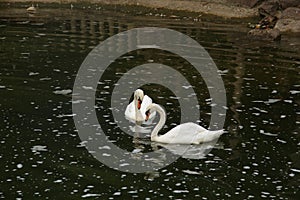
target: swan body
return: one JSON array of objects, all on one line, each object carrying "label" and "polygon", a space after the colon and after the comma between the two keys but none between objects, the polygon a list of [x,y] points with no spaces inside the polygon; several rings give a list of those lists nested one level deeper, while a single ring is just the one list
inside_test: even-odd
[{"label": "swan body", "polygon": [[[139,89],[137,89],[134,93],[134,99],[126,108],[125,112],[125,116],[128,120],[136,122],[144,122],[146,118],[146,110],[148,106],[152,104],[152,100],[149,96],[145,95],[144,94],[143,90]],[[154,112],[148,117],[152,120],[155,116],[155,112]]]},{"label": "swan body", "polygon": [[165,123],[166,119],[166,113],[165,111],[160,105],[152,103],[147,109],[146,113],[149,115],[149,113],[156,111],[160,114],[160,119],[158,123],[151,133],[151,140],[156,142],[174,144],[196,144],[213,141],[214,140],[220,137],[221,133],[222,135],[224,130],[210,131],[204,128],[197,124],[190,122],[178,125],[163,135],[158,135],[158,133],[163,127]]}]

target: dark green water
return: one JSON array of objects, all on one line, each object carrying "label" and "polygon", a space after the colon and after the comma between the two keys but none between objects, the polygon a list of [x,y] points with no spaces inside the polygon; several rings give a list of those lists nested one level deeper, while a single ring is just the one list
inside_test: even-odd
[{"label": "dark green water", "polygon": [[[228,20],[201,16],[197,22],[181,13],[181,17],[153,16],[160,15],[160,11],[136,12],[134,16],[111,10],[94,10],[47,9],[42,5],[36,15],[28,15],[24,7],[17,9],[1,7],[0,34],[0,163],[0,198],[13,199],[79,199],[84,198],[115,199],[288,199],[299,197],[300,149],[299,131],[300,115],[300,39],[294,35],[283,35],[281,42],[266,42],[249,40],[246,36],[248,21]],[[161,170],[140,174],[125,173],[111,169],[97,160],[82,146],[72,118],[72,95],[64,90],[72,90],[77,71],[87,54],[103,40],[117,33],[137,27],[146,26],[163,27],[173,29],[186,34],[200,43],[209,53],[220,70],[227,93],[227,114],[224,129],[228,132],[219,138],[218,145],[205,158],[196,160],[181,158]],[[211,108],[208,91],[202,78],[193,74],[189,69],[190,65],[184,60],[168,52],[151,50],[129,52],[112,64],[103,77],[96,93],[99,118],[106,118],[103,123],[109,131],[109,137],[119,146],[130,151],[137,149],[152,151],[149,137],[137,142],[114,126],[110,111],[110,93],[114,84],[124,71],[144,63],[155,62],[171,66],[183,73],[194,87],[201,107],[201,118],[198,123],[207,128],[209,123]],[[179,104],[172,92],[158,85],[144,85],[143,90],[157,102],[165,106],[168,115],[167,126],[163,132],[179,123]],[[57,94],[58,91],[66,94]]]}]

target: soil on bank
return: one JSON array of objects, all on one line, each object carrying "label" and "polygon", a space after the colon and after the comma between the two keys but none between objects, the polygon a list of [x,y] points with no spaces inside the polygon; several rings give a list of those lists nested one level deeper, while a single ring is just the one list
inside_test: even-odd
[{"label": "soil on bank", "polygon": [[146,0],[90,0],[86,1],[80,0],[0,0],[0,2],[17,3],[15,2],[26,3],[54,3],[64,4],[89,3],[93,4],[126,5],[130,5],[130,6],[134,5],[143,6],[151,8],[161,8],[181,11],[185,11],[201,13],[213,15],[228,18],[241,18],[257,16],[258,14],[257,9],[248,7],[243,7],[236,3],[233,3],[237,0],[150,0],[152,1]]}]

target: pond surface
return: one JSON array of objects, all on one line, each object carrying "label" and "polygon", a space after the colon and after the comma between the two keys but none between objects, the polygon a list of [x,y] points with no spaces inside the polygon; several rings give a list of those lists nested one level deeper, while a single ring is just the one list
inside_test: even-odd
[{"label": "pond surface", "polygon": [[[75,199],[88,198],[111,199],[256,199],[264,198],[273,199],[294,199],[299,195],[300,151],[300,108],[300,39],[294,35],[283,35],[280,42],[253,41],[246,37],[248,23],[254,20],[226,20],[212,17],[188,15],[184,13],[177,14],[152,10],[136,12],[132,16],[123,8],[71,9],[47,8],[47,5],[41,5],[37,13],[29,15],[21,4],[18,8],[8,8],[2,4],[0,26],[0,134],[0,198],[15,199]],[[183,156],[164,168],[151,172],[133,174],[111,169],[94,158],[83,145],[74,124],[72,110],[72,89],[78,69],[89,52],[101,42],[117,33],[134,28],[148,26],[169,28],[190,36],[206,49],[216,64],[223,79],[227,97],[227,114],[224,128],[226,132],[209,153],[200,159],[193,159]],[[110,96],[117,81],[125,72],[133,67],[146,63],[162,63],[172,67],[182,73],[193,87],[200,105],[200,119],[196,122],[208,129],[212,105],[206,84],[201,77],[190,70],[190,64],[178,56],[166,51],[149,49],[130,52],[122,56],[109,67],[99,82],[96,94],[96,109],[99,122],[105,129],[110,140],[121,148],[134,152],[150,152],[155,148],[148,137],[153,125],[149,127],[141,138],[133,137],[117,127],[111,113]],[[167,112],[167,121],[162,133],[180,123],[180,109],[178,100],[171,90],[156,84],[149,84],[142,87],[147,95],[151,96],[154,101],[164,106]],[[128,93],[126,101],[130,101],[132,93]],[[130,133],[132,127],[126,127]]]}]

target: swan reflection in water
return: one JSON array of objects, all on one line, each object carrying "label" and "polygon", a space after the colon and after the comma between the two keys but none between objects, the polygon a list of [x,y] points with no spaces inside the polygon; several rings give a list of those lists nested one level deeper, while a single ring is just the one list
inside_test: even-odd
[{"label": "swan reflection in water", "polygon": [[186,159],[202,159],[206,158],[206,156],[213,148],[222,149],[223,147],[224,146],[220,143],[217,143],[217,139],[216,141],[213,141],[200,144],[196,145],[182,144],[166,144],[153,142],[151,145],[152,147],[156,149],[157,148],[162,147],[166,149],[172,153]]},{"label": "swan reflection in water", "polygon": [[141,159],[145,146],[150,145],[153,151],[159,152],[161,155],[156,159],[152,161],[158,164],[159,163],[163,163],[167,156],[165,151],[157,151],[162,148],[163,148],[167,150],[168,152],[186,159],[202,159],[206,158],[206,155],[213,149],[223,149],[223,143],[219,142],[218,143],[218,139],[212,141],[199,144],[195,145],[185,144],[168,144],[156,142],[154,142],[140,138],[134,136],[133,141],[135,149],[132,152],[132,156],[133,154],[136,159]]},{"label": "swan reflection in water", "polygon": [[[155,142],[148,142],[152,144],[151,145],[152,149],[156,151],[157,150],[161,148],[165,148],[166,149],[173,154],[180,156],[185,159],[191,159],[196,160],[205,159],[206,157],[212,149],[222,149],[224,148],[223,143],[217,141],[219,140],[217,138],[216,140],[196,145],[182,144],[166,144]],[[149,172],[145,172],[144,179],[150,181],[154,181],[154,179],[160,177],[160,175],[159,171],[147,171]],[[155,159],[157,160],[152,160],[158,165],[163,163],[167,156],[165,156],[162,150],[160,153],[163,154],[159,157]],[[136,138],[135,140],[136,144],[138,141]],[[140,152],[141,153],[142,149]]]}]

